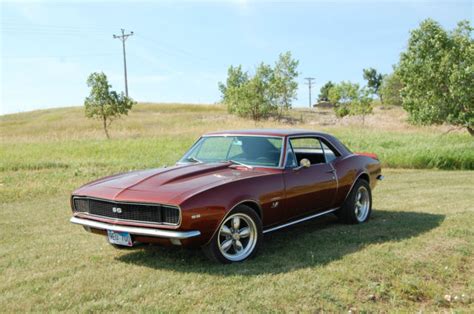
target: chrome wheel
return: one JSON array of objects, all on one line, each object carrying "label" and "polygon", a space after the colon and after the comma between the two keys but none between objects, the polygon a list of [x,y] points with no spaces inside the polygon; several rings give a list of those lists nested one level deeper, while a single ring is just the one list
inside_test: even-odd
[{"label": "chrome wheel", "polygon": [[360,186],[356,193],[355,200],[354,208],[356,217],[359,222],[362,222],[366,220],[369,213],[370,205],[370,199],[369,192],[365,186]]},{"label": "chrome wheel", "polygon": [[230,261],[239,261],[243,260],[249,256],[255,248],[257,241],[257,228],[255,222],[247,215],[243,213],[237,213],[227,217],[220,227],[217,239],[218,248],[223,256]]}]

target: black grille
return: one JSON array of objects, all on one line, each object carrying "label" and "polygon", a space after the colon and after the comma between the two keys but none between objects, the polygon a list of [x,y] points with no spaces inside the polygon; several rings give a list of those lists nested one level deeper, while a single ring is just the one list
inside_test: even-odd
[{"label": "black grille", "polygon": [[177,224],[179,223],[179,208],[166,205],[154,204],[147,205],[143,204],[123,203],[118,203],[86,198],[74,198],[74,211],[88,213],[93,215],[116,219],[123,220],[137,221],[154,223]]}]

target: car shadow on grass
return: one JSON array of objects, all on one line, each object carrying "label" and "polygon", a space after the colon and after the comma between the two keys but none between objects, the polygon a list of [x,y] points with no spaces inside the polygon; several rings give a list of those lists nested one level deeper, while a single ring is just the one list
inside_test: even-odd
[{"label": "car shadow on grass", "polygon": [[301,268],[323,265],[340,259],[346,255],[362,250],[372,244],[399,241],[420,235],[433,229],[440,225],[444,219],[444,215],[415,212],[410,212],[374,210],[368,223],[357,225],[347,225],[339,223],[335,216],[330,215],[300,224],[265,235],[262,246],[256,257],[241,263],[222,265],[209,261],[200,249],[188,249],[176,247],[145,246],[116,257],[118,261],[129,264],[139,265],[161,270],[169,270],[187,273],[204,273],[222,275],[248,275],[273,274],[286,272]]}]

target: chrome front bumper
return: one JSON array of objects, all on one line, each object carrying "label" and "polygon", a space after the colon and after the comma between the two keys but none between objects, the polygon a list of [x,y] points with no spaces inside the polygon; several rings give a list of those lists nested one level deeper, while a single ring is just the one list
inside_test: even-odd
[{"label": "chrome front bumper", "polygon": [[119,232],[127,232],[133,235],[137,235],[179,240],[186,239],[198,236],[201,234],[200,231],[195,230],[191,231],[178,231],[158,229],[145,228],[128,226],[116,225],[85,219],[74,217],[73,216],[70,220],[71,223],[81,225],[85,227],[97,229],[102,230],[109,230]]}]

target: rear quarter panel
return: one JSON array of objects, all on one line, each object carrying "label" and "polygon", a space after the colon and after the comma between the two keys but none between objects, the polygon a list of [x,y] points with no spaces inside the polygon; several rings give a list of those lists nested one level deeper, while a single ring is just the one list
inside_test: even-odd
[{"label": "rear quarter panel", "polygon": [[342,205],[356,180],[362,175],[364,174],[368,175],[371,189],[375,188],[377,181],[377,176],[381,174],[381,169],[380,162],[374,158],[353,154],[351,154],[334,161],[333,165],[336,170],[338,178],[338,190],[335,202],[335,206],[338,207]]}]

